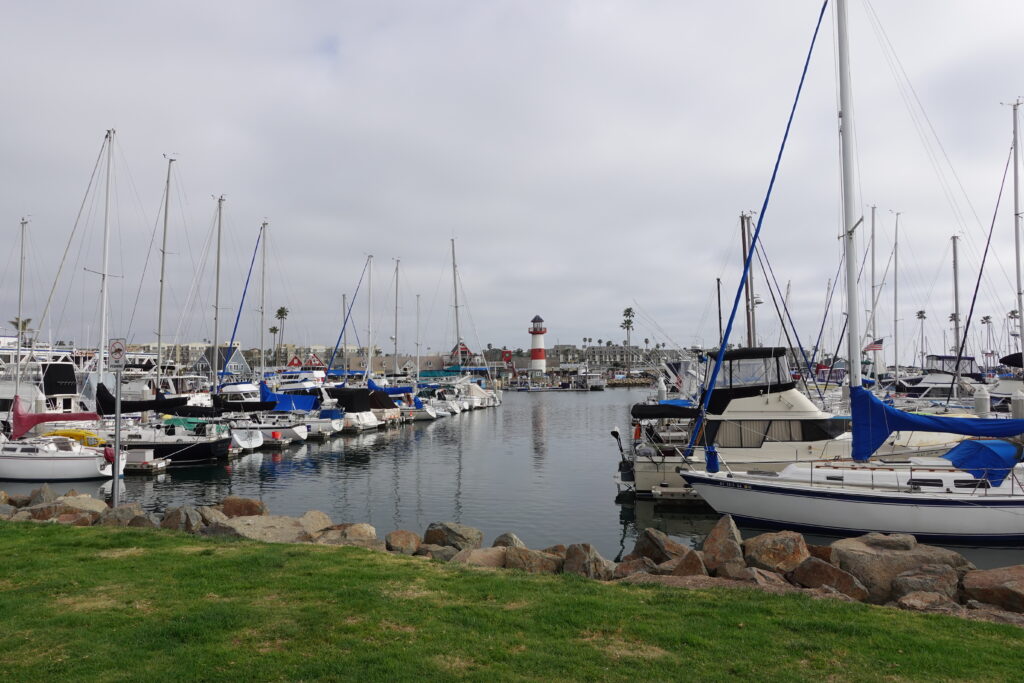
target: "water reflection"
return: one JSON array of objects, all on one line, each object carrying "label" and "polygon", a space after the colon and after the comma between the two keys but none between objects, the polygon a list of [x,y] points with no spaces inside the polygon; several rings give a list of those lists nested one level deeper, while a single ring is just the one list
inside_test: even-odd
[{"label": "water reflection", "polygon": [[546,409],[545,394],[541,394],[536,397],[530,410],[532,434],[532,448],[534,464],[539,470],[542,466],[547,454],[546,421]]}]

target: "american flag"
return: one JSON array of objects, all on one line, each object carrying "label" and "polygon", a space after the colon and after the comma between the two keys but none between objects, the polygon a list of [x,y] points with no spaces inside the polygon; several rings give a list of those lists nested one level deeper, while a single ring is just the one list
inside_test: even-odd
[{"label": "american flag", "polygon": [[879,351],[883,350],[883,340],[880,338],[874,340],[867,345],[864,349],[865,352],[872,351]]}]

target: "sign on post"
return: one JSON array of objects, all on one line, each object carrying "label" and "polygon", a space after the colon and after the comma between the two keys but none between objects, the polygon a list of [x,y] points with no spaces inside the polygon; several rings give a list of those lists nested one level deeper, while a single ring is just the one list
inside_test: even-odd
[{"label": "sign on post", "polygon": [[110,370],[117,371],[124,370],[126,363],[127,352],[126,345],[126,339],[123,338],[109,339],[108,350],[108,366]]}]

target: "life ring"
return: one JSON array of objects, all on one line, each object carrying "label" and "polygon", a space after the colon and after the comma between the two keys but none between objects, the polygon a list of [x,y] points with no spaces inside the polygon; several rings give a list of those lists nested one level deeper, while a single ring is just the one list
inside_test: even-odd
[{"label": "life ring", "polygon": [[503,350],[501,356],[503,361],[507,362],[512,360],[513,354],[511,350]]}]

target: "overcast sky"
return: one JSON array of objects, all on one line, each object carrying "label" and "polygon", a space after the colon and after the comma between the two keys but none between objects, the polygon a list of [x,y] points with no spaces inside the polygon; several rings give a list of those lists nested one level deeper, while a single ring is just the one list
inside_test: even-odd
[{"label": "overcast sky", "polygon": [[[218,195],[225,194],[220,338],[230,334],[261,221],[270,222],[266,309],[288,306],[287,342],[332,344],[340,329],[342,293],[353,294],[368,254],[374,255],[372,316],[375,342],[389,349],[394,317],[394,258],[400,258],[399,346],[413,351],[417,294],[421,294],[422,349],[450,348],[454,342],[449,239],[457,239],[462,333],[469,345],[529,347],[528,322],[539,313],[549,326],[548,344],[625,338],[618,324],[627,305],[638,310],[634,340],[712,346],[717,340],[716,278],[722,278],[723,304],[730,307],[740,271],[739,213],[760,208],[819,9],[819,2],[406,1],[402,2],[182,3],[5,2],[0,47],[5,106],[0,114],[0,212],[9,250],[0,260],[0,303],[5,321],[16,316],[18,219],[30,216],[24,316],[38,323],[80,209],[84,208],[42,337],[96,344],[104,198],[103,165],[88,189],[106,129],[116,128],[110,210],[110,336],[155,340],[165,154],[173,154],[164,329],[168,339],[191,341],[213,337],[213,257],[207,249]],[[961,235],[961,309],[966,317],[1011,141],[1011,100],[1023,93],[1020,40],[1024,8],[1016,1],[850,1],[850,16],[861,206],[877,205],[878,279],[891,258],[895,211],[900,211],[900,360],[907,362],[919,345],[917,310],[927,311],[925,334],[932,352],[952,343],[948,318],[953,309],[950,236]],[[764,246],[805,346],[814,342],[825,311],[826,285],[839,269],[839,173],[833,19],[829,8],[763,229]],[[992,315],[997,337],[1015,300],[1011,185],[1007,185],[975,316]],[[779,328],[763,274],[756,274],[761,342],[779,343]],[[243,346],[258,344],[259,276],[256,272],[238,329]],[[892,267],[879,314],[879,334],[892,344]],[[366,341],[368,288],[365,282],[355,305],[353,334]],[[826,326],[826,343],[834,346],[845,302],[838,293]]]}]

